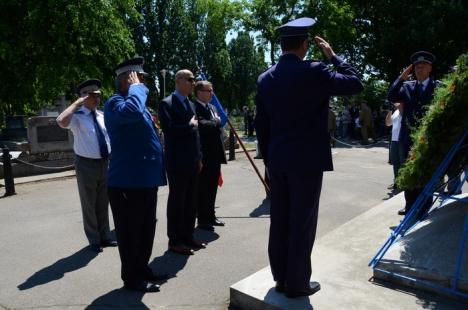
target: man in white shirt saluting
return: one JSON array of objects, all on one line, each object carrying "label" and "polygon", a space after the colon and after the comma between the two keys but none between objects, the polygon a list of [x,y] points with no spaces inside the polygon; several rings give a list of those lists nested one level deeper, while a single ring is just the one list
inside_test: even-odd
[{"label": "man in white shirt saluting", "polygon": [[79,194],[81,203],[84,227],[85,233],[90,245],[90,249],[96,252],[102,252],[102,247],[117,246],[117,242],[112,240],[110,236],[108,213],[108,200],[106,184],[106,180],[110,147],[108,135],[104,123],[103,113],[97,109],[100,102],[101,94],[100,90],[101,82],[96,79],[89,79],[80,83],[76,88],[79,98],[75,101],[57,117],[57,122],[60,127],[70,129],[73,133],[74,138],[75,166]]}]

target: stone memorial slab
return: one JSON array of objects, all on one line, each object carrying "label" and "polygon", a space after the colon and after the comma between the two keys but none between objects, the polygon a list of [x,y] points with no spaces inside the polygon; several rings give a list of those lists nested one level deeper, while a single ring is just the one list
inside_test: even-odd
[{"label": "stone memorial slab", "polygon": [[39,116],[28,119],[28,138],[30,145],[30,154],[45,153],[58,152],[73,151],[73,137],[71,131],[61,128],[57,125],[55,117],[45,116]]}]

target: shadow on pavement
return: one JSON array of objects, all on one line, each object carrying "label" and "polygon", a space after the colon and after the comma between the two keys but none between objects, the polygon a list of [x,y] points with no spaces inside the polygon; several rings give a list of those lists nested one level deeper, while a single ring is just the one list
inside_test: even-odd
[{"label": "shadow on pavement", "polygon": [[127,290],[123,288],[119,288],[111,291],[101,296],[96,299],[89,305],[84,309],[88,310],[99,309],[99,310],[114,309],[134,309],[138,310],[143,309],[151,309],[142,302],[142,300],[144,293],[133,291]]},{"label": "shadow on pavement", "polygon": [[87,247],[86,247],[73,254],[67,257],[61,259],[57,261],[51,265],[44,268],[38,271],[31,276],[24,282],[17,286],[19,290],[24,290],[28,289],[57,280],[63,277],[65,273],[71,272],[79,269],[84,267],[93,259],[98,255],[97,253],[92,251]]},{"label": "shadow on pavement", "polygon": [[205,243],[209,243],[219,239],[219,235],[215,232],[196,228],[194,232],[194,237],[195,239]]},{"label": "shadow on pavement", "polygon": [[188,260],[189,256],[180,254],[174,253],[168,250],[161,256],[157,257],[156,256],[153,260],[149,265],[153,272],[157,274],[164,274],[168,276],[168,279],[157,283],[161,284],[166,282],[171,278],[176,277],[178,272],[184,268]]},{"label": "shadow on pavement", "polygon": [[260,205],[249,214],[250,217],[258,217],[264,215],[269,215],[270,213],[270,199],[266,198],[265,198]]},{"label": "shadow on pavement", "polygon": [[392,283],[383,281],[372,277],[369,280],[372,284],[383,287],[403,293],[417,297],[416,304],[423,309],[450,310],[462,309],[466,309],[466,303],[461,302],[454,300],[447,299],[447,297],[428,292],[425,292],[417,289],[399,285]]},{"label": "shadow on pavement", "polygon": [[271,288],[264,297],[264,301],[270,304],[280,304],[282,308],[289,309],[287,308],[294,309],[309,310],[313,310],[313,306],[310,303],[309,297],[288,298],[282,294],[276,292],[274,288]]}]

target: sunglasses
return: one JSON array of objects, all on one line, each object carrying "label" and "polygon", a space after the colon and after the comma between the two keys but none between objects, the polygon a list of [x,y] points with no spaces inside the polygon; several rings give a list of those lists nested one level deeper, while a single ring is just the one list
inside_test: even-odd
[{"label": "sunglasses", "polygon": [[191,78],[185,78],[186,80],[192,83],[193,82],[195,82],[195,78],[193,77],[189,77]]}]

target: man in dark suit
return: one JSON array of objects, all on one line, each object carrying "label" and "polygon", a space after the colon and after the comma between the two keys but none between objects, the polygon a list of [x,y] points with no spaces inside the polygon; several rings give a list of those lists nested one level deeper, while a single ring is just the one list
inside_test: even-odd
[{"label": "man in dark suit", "polygon": [[362,91],[363,87],[355,69],[336,56],[329,44],[320,37],[315,37],[315,42],[336,67],[336,72],[332,71],[325,63],[318,61],[303,61],[309,47],[308,30],[316,21],[311,18],[300,18],[278,28],[281,38],[281,46],[283,53],[278,62],[258,77],[256,103],[257,108],[256,129],[261,152],[269,173],[271,188],[271,221],[268,251],[273,277],[276,282],[276,290],[291,298],[313,294],[321,288],[319,282],[310,282],[311,272],[311,253],[315,237],[323,171],[329,171],[333,169],[327,124],[328,116],[328,104],[330,96],[345,95],[352,95]]},{"label": "man in dark suit", "polygon": [[194,87],[195,79],[192,72],[188,70],[179,70],[175,76],[176,89],[171,95],[163,99],[159,105],[159,118],[164,137],[165,160],[169,184],[169,193],[167,205],[167,230],[169,241],[169,250],[186,255],[193,255],[195,250],[205,248],[205,244],[198,241],[193,238],[196,214],[196,190],[198,175],[202,168],[202,156],[195,105],[188,98]]},{"label": "man in dark suit", "polygon": [[220,172],[222,163],[226,164],[226,157],[223,142],[221,121],[215,106],[209,103],[211,101],[213,90],[212,84],[208,81],[198,81],[195,85],[194,91],[196,98],[195,104],[201,143],[203,158],[203,167],[199,176],[197,208],[198,226],[201,229],[213,231],[213,226],[223,226],[226,225],[215,216],[215,203]]},{"label": "man in dark suit", "polygon": [[[434,90],[440,83],[440,81],[435,80],[430,76],[432,69],[432,65],[435,60],[435,55],[425,51],[420,51],[413,54],[410,58],[411,63],[395,81],[389,88],[388,96],[388,100],[392,102],[402,102],[404,103],[399,140],[406,158],[407,158],[412,144],[411,137],[411,129],[418,125],[416,124],[426,112],[433,98]],[[416,189],[405,190],[405,198],[406,202],[405,207],[397,213],[404,216],[410,209],[422,191],[421,187]],[[421,214],[431,206],[431,201],[427,201],[422,210]],[[416,80],[407,81],[414,69]]]}]

